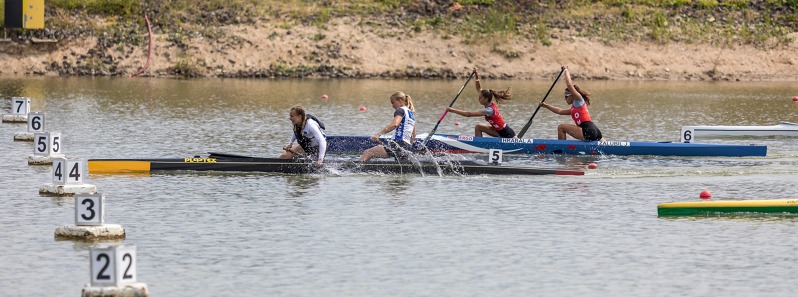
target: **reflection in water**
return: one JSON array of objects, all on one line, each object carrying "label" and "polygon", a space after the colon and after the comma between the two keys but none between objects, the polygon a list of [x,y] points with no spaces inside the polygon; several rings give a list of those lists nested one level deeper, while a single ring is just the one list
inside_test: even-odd
[{"label": "reflection in water", "polygon": [[75,203],[74,198],[75,200],[74,195],[71,195],[63,196],[47,193],[39,193],[40,196],[43,196],[50,197],[54,205],[58,207],[69,207],[74,205]]},{"label": "reflection in water", "polygon": [[74,251],[88,251],[93,248],[105,247],[123,244],[124,239],[111,239],[89,240],[83,240],[69,239],[55,238],[55,242],[71,242],[73,243],[72,247]]},{"label": "reflection in water", "polygon": [[404,200],[404,196],[409,194],[408,190],[414,177],[407,175],[398,175],[394,178],[393,176],[389,176],[387,180],[382,183],[383,187],[388,194],[391,194],[391,199],[399,200],[400,201]]},{"label": "reflection in water", "polygon": [[659,219],[674,221],[678,221],[701,222],[718,220],[754,223],[770,223],[779,224],[785,222],[798,222],[798,214],[792,213],[744,213],[717,213],[713,214],[709,213],[705,214],[699,214],[687,216],[658,216]]},{"label": "reflection in water", "polygon": [[[302,175],[287,175],[285,179],[288,185],[289,192],[290,198],[301,198],[309,194],[315,193],[319,191],[319,181],[322,177],[321,175],[311,174],[306,174]],[[296,203],[301,204],[301,201],[297,199],[291,199]]]}]

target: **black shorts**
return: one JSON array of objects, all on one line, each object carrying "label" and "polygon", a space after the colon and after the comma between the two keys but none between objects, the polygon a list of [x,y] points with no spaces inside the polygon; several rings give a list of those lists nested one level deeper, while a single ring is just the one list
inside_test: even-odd
[{"label": "black shorts", "polygon": [[317,146],[314,147],[310,146],[306,147],[302,146],[302,148],[305,152],[305,156],[313,160],[317,160],[318,159],[319,151],[319,147]]},{"label": "black shorts", "polygon": [[579,125],[581,127],[584,138],[584,141],[597,141],[602,139],[603,137],[600,130],[598,128],[592,121],[588,122],[584,122]]},{"label": "black shorts", "polygon": [[499,135],[499,137],[504,138],[512,138],[516,136],[516,134],[514,130],[509,127],[511,126],[507,125],[504,125],[506,126],[502,129],[497,131]]},{"label": "black shorts", "polygon": [[397,141],[392,139],[384,140],[384,144],[382,145],[389,157],[393,157],[397,160],[406,160],[412,153],[412,145],[404,141]]}]

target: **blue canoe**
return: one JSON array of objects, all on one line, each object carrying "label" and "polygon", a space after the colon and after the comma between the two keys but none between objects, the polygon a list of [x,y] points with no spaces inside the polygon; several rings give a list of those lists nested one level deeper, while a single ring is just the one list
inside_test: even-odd
[{"label": "blue canoe", "polygon": [[[426,145],[429,150],[435,152],[460,153],[487,153],[491,149],[501,149],[503,153],[518,154],[558,154],[581,155],[645,155],[668,156],[719,156],[730,157],[753,156],[766,156],[767,146],[757,145],[716,144],[696,143],[660,142],[593,141],[587,142],[572,140],[529,139],[519,139],[435,134]],[[357,153],[376,145],[368,136],[328,136],[328,153]],[[417,150],[421,149],[422,136],[419,136],[413,147]]]}]

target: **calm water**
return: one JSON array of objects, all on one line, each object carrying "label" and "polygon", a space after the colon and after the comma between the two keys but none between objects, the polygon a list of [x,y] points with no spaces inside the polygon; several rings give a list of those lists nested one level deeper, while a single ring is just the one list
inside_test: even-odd
[{"label": "calm water", "polygon": [[[716,199],[797,198],[795,183],[798,172],[798,139],[782,138],[703,139],[713,143],[768,144],[768,157],[745,158],[582,157],[568,156],[506,156],[507,163],[552,167],[581,166],[594,161],[600,168],[580,177],[367,175],[305,176],[215,173],[89,176],[85,181],[106,194],[106,223],[121,224],[128,231],[124,244],[138,246],[138,281],[146,283],[154,296],[752,296],[793,296],[798,286],[793,277],[798,271],[797,216],[760,216],[657,218],[657,203],[697,199],[699,191],[709,189]],[[402,89],[416,100],[419,132],[429,132],[463,81],[374,80],[193,80],[98,78],[0,78],[0,111],[9,114],[11,96],[32,97],[32,111],[47,111],[48,130],[63,133],[65,154],[77,158],[121,158],[186,157],[213,151],[276,157],[289,136],[288,107],[299,102],[326,123],[328,135],[372,135],[392,118],[388,95]],[[26,130],[25,124],[3,123],[0,127],[0,282],[3,296],[77,296],[89,280],[88,249],[99,244],[53,240],[56,226],[74,223],[74,199],[38,195],[38,186],[49,182],[50,166],[27,166],[33,143],[13,141],[13,133]],[[590,113],[609,140],[676,141],[681,125],[771,125],[781,121],[798,122],[798,109],[789,99],[798,94],[795,83],[619,82],[590,81],[581,83],[596,97]],[[513,89],[514,101],[500,108],[511,125],[519,132],[552,82],[542,81],[485,81],[483,87]],[[542,110],[538,114],[527,136],[556,139],[556,125],[571,119]],[[438,133],[470,134],[481,119],[448,115]],[[469,109],[479,109],[473,85],[469,85],[454,106]],[[546,101],[565,107],[560,83]]]}]

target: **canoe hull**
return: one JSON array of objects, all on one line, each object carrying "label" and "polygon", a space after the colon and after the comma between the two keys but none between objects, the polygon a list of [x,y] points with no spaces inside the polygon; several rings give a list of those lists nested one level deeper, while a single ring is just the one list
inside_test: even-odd
[{"label": "canoe hull", "polygon": [[[461,135],[434,135],[427,144],[429,151],[453,153],[487,153],[491,149],[501,149],[503,153],[518,154],[559,154],[582,155],[646,155],[669,156],[727,156],[731,157],[750,156],[766,156],[767,146],[750,145],[659,142],[627,142],[621,141],[587,142],[571,140],[519,139],[465,136]],[[361,152],[377,144],[365,136],[328,136],[328,153],[352,153]],[[421,139],[413,145],[416,150],[421,150]]]},{"label": "canoe hull", "polygon": [[156,171],[209,171],[232,172],[266,172],[296,174],[306,174],[334,172],[338,170],[349,172],[363,172],[397,174],[454,174],[473,175],[488,174],[511,175],[584,175],[584,171],[563,169],[497,165],[474,161],[467,161],[402,163],[394,161],[344,162],[327,162],[322,166],[300,160],[268,158],[244,157],[235,158],[210,156],[203,158],[138,159],[92,159],[88,160],[89,173],[94,174],[125,173],[144,173]]},{"label": "canoe hull", "polygon": [[769,136],[779,136],[798,137],[798,123],[782,122],[780,124],[769,126],[683,126],[681,131],[692,130],[695,137],[737,137],[750,136],[754,137]]},{"label": "canoe hull", "polygon": [[748,200],[726,201],[700,201],[678,202],[663,203],[658,205],[658,216],[681,216],[694,215],[717,214],[765,213],[781,213],[798,214],[798,199],[776,199],[772,200]]}]

